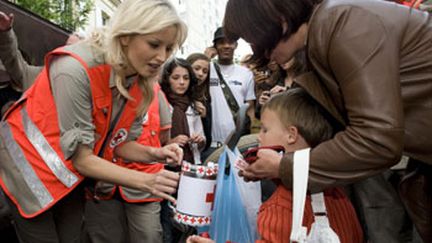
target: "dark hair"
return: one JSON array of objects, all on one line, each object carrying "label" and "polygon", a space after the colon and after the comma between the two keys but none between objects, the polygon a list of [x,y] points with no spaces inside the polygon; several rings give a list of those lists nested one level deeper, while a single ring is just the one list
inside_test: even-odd
[{"label": "dark hair", "polygon": [[[251,44],[254,54],[252,59],[261,66],[269,62],[265,54],[274,49],[279,41],[288,39],[292,34],[296,33],[300,26],[308,21],[313,11],[314,5],[322,0],[229,0],[226,7],[224,22],[224,32],[229,39],[237,39],[241,37]],[[284,20],[287,24],[287,29],[284,33],[282,23]]]},{"label": "dark hair", "polygon": [[197,92],[194,92],[196,87],[197,81],[194,73],[190,64],[185,59],[179,58],[174,58],[170,60],[164,65],[161,80],[161,87],[164,93],[168,95],[168,94],[172,93],[169,80],[171,75],[173,71],[176,67],[180,67],[185,68],[188,72],[190,79],[190,83],[185,95],[191,98],[191,100],[196,100],[195,93]]},{"label": "dark hair", "polygon": [[[209,89],[210,87],[210,68],[209,66],[208,73],[208,74],[205,81],[200,84],[196,85],[196,99],[204,103],[205,104],[210,102],[211,100]],[[188,56],[186,60],[187,60],[192,67],[193,63],[199,60],[203,60],[209,62],[210,65],[211,61],[209,57],[202,53],[193,53]]]},{"label": "dark hair", "polygon": [[327,113],[303,88],[298,87],[287,90],[289,91],[275,95],[266,103],[262,106],[262,112],[268,109],[275,112],[283,124],[295,126],[298,129],[299,133],[312,148],[329,139],[333,136],[333,128],[330,121],[327,117]]},{"label": "dark hair", "polygon": [[204,60],[209,62],[211,61],[209,57],[202,53],[193,53],[189,55],[186,59],[191,65],[196,61],[199,60]]}]

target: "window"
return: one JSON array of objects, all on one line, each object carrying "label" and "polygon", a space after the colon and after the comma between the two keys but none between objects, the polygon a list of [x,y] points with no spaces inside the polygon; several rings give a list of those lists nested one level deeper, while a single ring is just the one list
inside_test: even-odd
[{"label": "window", "polygon": [[101,10],[102,25],[105,26],[108,22],[110,18],[110,17],[106,12],[102,11]]}]

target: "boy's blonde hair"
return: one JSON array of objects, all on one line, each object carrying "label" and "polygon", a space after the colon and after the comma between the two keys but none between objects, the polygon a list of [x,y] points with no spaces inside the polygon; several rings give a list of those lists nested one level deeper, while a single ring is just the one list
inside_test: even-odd
[{"label": "boy's blonde hair", "polygon": [[[167,27],[173,26],[177,29],[176,38],[176,45],[173,49],[178,49],[185,41],[187,34],[187,28],[184,22],[181,20],[172,4],[167,0],[125,0],[120,4],[115,13],[110,20],[108,27],[101,29],[93,34],[92,41],[94,46],[102,50],[105,56],[106,63],[112,66],[115,72],[115,79],[116,87],[123,96],[130,99],[131,97],[125,87],[126,83],[125,71],[128,67],[129,63],[127,57],[124,52],[120,41],[120,37],[139,34],[149,34],[157,32]],[[153,89],[151,80],[146,80],[146,77],[140,77],[138,83],[143,93],[143,101],[138,113],[143,114],[147,109],[153,98]]]},{"label": "boy's blonde hair", "polygon": [[327,114],[315,100],[301,88],[294,88],[274,96],[263,106],[261,112],[268,110],[275,112],[283,124],[287,126],[295,126],[298,130],[300,135],[303,137],[310,147],[314,147],[326,140],[330,139],[333,135],[333,128],[326,116]]}]

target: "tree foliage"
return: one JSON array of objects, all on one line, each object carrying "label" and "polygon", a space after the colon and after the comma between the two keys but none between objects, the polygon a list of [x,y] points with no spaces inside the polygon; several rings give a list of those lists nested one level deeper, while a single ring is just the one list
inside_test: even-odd
[{"label": "tree foliage", "polygon": [[88,19],[88,15],[93,7],[93,0],[15,0],[14,2],[19,5],[57,24],[70,31],[74,31],[81,27],[85,25]]}]

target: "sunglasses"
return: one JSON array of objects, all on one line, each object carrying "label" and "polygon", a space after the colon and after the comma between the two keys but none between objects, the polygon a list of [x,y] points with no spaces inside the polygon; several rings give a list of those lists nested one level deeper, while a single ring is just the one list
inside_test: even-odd
[{"label": "sunglasses", "polygon": [[270,149],[275,151],[279,153],[284,153],[285,151],[284,147],[276,145],[277,146],[264,146],[252,148],[247,150],[243,155],[244,160],[249,164],[250,164],[254,163],[257,159],[258,158],[257,155],[258,151],[262,149]]}]

